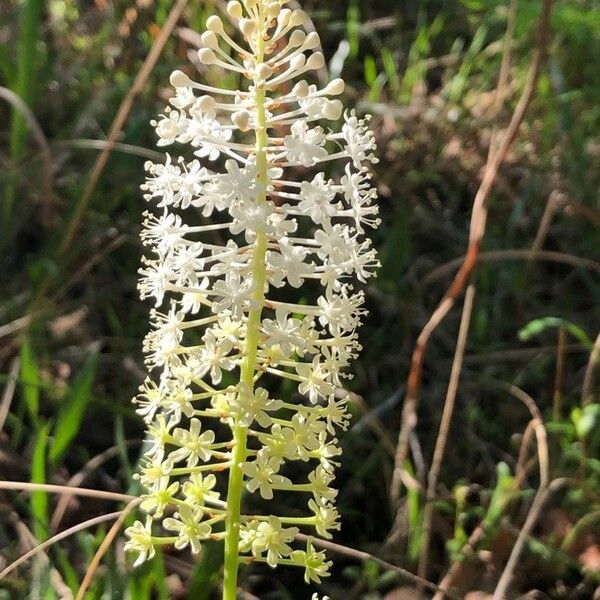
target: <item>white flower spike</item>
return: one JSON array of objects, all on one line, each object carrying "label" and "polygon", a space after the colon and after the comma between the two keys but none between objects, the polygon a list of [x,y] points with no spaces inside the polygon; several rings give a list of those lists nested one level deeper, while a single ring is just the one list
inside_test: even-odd
[{"label": "white flower spike", "polygon": [[[357,338],[364,295],[353,288],[352,278],[365,282],[378,266],[376,254],[364,232],[380,224],[369,167],[376,162],[374,137],[368,128],[369,117],[363,118],[342,106],[343,81],[337,78],[322,89],[309,82],[314,71],[324,66],[318,35],[301,29],[307,18],[301,10],[288,10],[286,0],[231,0],[226,9],[239,31],[240,43],[228,34],[219,16],[209,17],[198,59],[209,69],[226,69],[241,80],[238,90],[222,90],[193,80],[181,70],[171,75],[174,97],[154,124],[159,145],[170,148],[162,164],[147,163],[144,196],[159,212],[145,214],[142,242],[149,252],[140,271],[139,293],[156,304],[150,315],[152,330],[144,340],[147,366],[157,374],[143,384],[135,401],[147,425],[148,446],[138,478],[147,491],[141,506],[148,516],[127,529],[127,549],[137,553],[136,565],[154,556],[157,546],[168,545],[198,553],[207,540],[225,540],[223,600],[235,600],[239,563],[263,562],[270,566],[290,565],[303,567],[306,581],[318,582],[329,573],[330,561],[308,541],[303,550],[294,541],[301,528],[328,539],[341,526],[335,505],[334,470],[340,453],[335,429],[347,429],[348,417],[340,389],[344,371],[360,349]],[[240,504],[245,491],[269,500],[287,492],[305,496],[308,516],[245,515]],[[268,388],[273,376],[295,383],[300,401],[294,404],[271,397]],[[309,466],[304,481],[291,480],[290,461]],[[320,285],[313,304],[297,301],[313,292]],[[227,480],[227,493],[218,492],[220,479]]]}]

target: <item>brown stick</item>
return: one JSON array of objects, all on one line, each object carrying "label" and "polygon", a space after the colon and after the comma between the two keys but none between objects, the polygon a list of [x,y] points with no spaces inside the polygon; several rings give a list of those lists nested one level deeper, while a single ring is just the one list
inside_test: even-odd
[{"label": "brown stick", "polygon": [[419,336],[414,350],[407,385],[407,391],[402,413],[402,421],[399,434],[390,494],[392,502],[396,506],[400,496],[402,484],[401,474],[408,454],[408,440],[417,423],[417,406],[426,349],[431,335],[444,319],[465,287],[478,260],[481,244],[485,230],[487,215],[487,200],[492,189],[500,166],[502,164],[524,118],[526,110],[534,95],[541,68],[545,58],[552,0],[543,0],[536,50],[530,69],[527,83],[515,109],[509,125],[500,143],[498,150],[490,154],[482,182],[474,200],[470,228],[469,244],[465,259],[448,290]]},{"label": "brown stick", "polygon": [[[534,523],[545,500],[554,489],[553,485],[563,485],[566,480],[557,480],[548,485],[549,469],[548,448],[546,438],[546,432],[539,409],[531,397],[515,386],[507,383],[494,381],[493,383],[524,403],[533,417],[525,430],[524,437],[528,437],[531,429],[535,432],[538,443],[538,460],[540,472],[540,486],[526,522],[527,530],[518,547],[516,543],[511,554],[512,561],[510,569],[522,550],[524,541]],[[443,600],[460,574],[464,561],[456,560],[452,564],[446,574],[439,583],[440,590],[435,594],[433,600]],[[472,554],[485,537],[486,531],[483,523],[477,526],[459,553],[463,559]],[[520,477],[515,477],[515,488],[519,487],[522,482]],[[503,500],[503,504],[507,504],[512,495],[508,494]]]},{"label": "brown stick", "polygon": [[428,477],[428,481],[423,519],[423,535],[419,558],[418,575],[423,578],[427,578],[427,573],[431,533],[431,529],[438,478],[440,472],[454,410],[458,386],[471,318],[475,291],[475,287],[471,284],[467,289],[461,319],[452,369],[432,462]]},{"label": "brown stick", "polygon": [[[503,250],[480,252],[478,260],[479,263],[492,263],[507,260],[518,260],[522,259],[560,263],[580,268],[584,268],[600,274],[600,263],[594,260],[566,253],[551,251],[538,251],[531,249],[507,249]],[[423,283],[427,285],[434,283],[448,276],[455,270],[461,266],[466,257],[458,257],[436,268],[424,276]]]},{"label": "brown stick", "polygon": [[164,47],[189,0],[178,0],[169,15],[142,66],[132,86],[123,100],[112,124],[107,141],[107,146],[103,148],[95,163],[82,195],[77,204],[64,236],[58,249],[58,255],[63,256],[70,248],[80,227],[86,209],[102,173],[112,152],[115,143],[120,135],[128,117],[136,97],[143,89],[162,52]]},{"label": "brown stick", "polygon": [[524,524],[520,530],[516,541],[494,592],[493,600],[505,600],[507,590],[512,580],[517,562],[525,546],[525,542],[536,522],[547,497],[549,481],[549,456],[546,431],[541,414],[534,400],[521,389],[513,385],[509,389],[511,394],[522,401],[529,409],[533,417],[532,421],[536,436],[537,442],[539,467],[540,471],[540,483]]},{"label": "brown stick", "polygon": [[83,600],[85,594],[89,587],[102,559],[110,547],[112,543],[122,527],[128,515],[142,502],[143,498],[135,498],[122,510],[117,520],[108,532],[93,558],[87,570],[78,592],[76,600]]},{"label": "brown stick", "polygon": [[111,520],[115,520],[121,515],[120,511],[99,516],[85,521],[69,528],[43,542],[38,544],[9,565],[0,573],[0,580],[2,580],[16,568],[23,563],[52,545],[83,530],[90,528],[98,524]]},{"label": "brown stick", "polygon": [[[76,473],[67,481],[66,486],[73,488],[77,488],[81,485],[88,475],[92,474],[101,464],[119,454],[120,446],[113,446],[95,456],[86,463],[81,470]],[[50,529],[52,532],[57,530],[70,502],[73,498],[73,495],[65,494],[61,494],[58,501],[51,520]],[[139,440],[132,440],[124,442],[128,446],[136,444]]]},{"label": "brown stick", "polygon": [[[394,571],[406,579],[434,591],[439,591],[440,588],[435,584],[423,579],[407,570],[377,557],[369,553],[335,543],[330,541],[317,538],[303,534],[297,534],[296,539],[300,541],[306,541],[310,538],[314,546],[321,547],[332,552],[339,554],[361,561],[372,561],[376,563],[385,570]],[[447,595],[452,598],[458,597],[448,593]]]},{"label": "brown stick", "polygon": [[600,354],[600,333],[596,339],[586,367],[582,389],[581,402],[582,406],[591,403],[593,399],[593,394],[592,389],[595,369],[597,365]]}]

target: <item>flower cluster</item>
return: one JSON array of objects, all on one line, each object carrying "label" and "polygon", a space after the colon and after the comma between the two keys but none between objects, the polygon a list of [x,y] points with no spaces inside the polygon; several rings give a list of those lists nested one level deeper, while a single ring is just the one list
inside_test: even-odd
[{"label": "flower cluster", "polygon": [[[317,33],[304,33],[305,13],[286,8],[286,0],[234,0],[228,4],[228,13],[244,41],[238,45],[217,16],[209,17],[198,60],[209,69],[221,68],[240,76],[241,88],[233,91],[198,83],[179,70],[170,77],[175,93],[163,114],[153,123],[161,145],[174,148],[162,164],[146,163],[145,196],[159,211],[146,213],[142,239],[149,252],[140,271],[139,292],[156,303],[151,313],[152,330],[143,342],[148,366],[157,375],[144,383],[135,401],[148,426],[149,441],[139,478],[146,491],[142,506],[148,517],[128,529],[128,549],[138,552],[138,564],[153,556],[156,546],[171,544],[197,553],[205,539],[225,539],[226,581],[239,562],[300,565],[307,581],[318,581],[327,574],[329,563],[310,538],[304,549],[294,549],[294,537],[306,526],[327,539],[339,526],[332,483],[340,450],[335,430],[346,427],[348,418],[341,388],[345,370],[360,348],[356,335],[363,312],[363,293],[352,288],[354,277],[363,283],[379,264],[365,230],[379,225],[369,166],[376,162],[374,137],[366,119],[345,108],[337,97],[343,92],[344,82],[338,78],[321,89],[310,83],[311,73],[325,66]],[[306,495],[308,516],[243,515],[240,507],[242,488],[267,500],[284,491]],[[297,404],[272,397],[265,382],[274,376],[295,383],[301,399]],[[314,304],[289,300],[303,286],[302,297],[321,286]],[[219,491],[218,474],[228,474],[227,495]],[[178,214],[184,210],[195,212],[194,226]],[[305,469],[306,481],[289,478]],[[182,146],[194,157],[175,156]]]}]

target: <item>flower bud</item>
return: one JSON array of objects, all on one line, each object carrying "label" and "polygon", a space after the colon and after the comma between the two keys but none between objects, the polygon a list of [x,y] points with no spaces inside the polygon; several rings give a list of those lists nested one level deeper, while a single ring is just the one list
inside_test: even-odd
[{"label": "flower bud", "polygon": [[343,103],[339,100],[332,100],[327,103],[324,109],[323,113],[326,118],[335,121],[340,119],[342,115],[343,111]]},{"label": "flower bud", "polygon": [[338,78],[333,80],[326,86],[325,91],[330,95],[339,95],[343,93],[345,88],[345,82],[341,79]]},{"label": "flower bud", "polygon": [[208,30],[219,34],[224,32],[224,29],[222,21],[220,17],[214,15],[207,18],[206,26]]},{"label": "flower bud", "polygon": [[307,61],[306,60],[306,56],[303,54],[297,54],[290,62],[290,69],[295,71],[299,70],[304,67]]},{"label": "flower bud", "polygon": [[196,104],[200,110],[204,112],[208,112],[214,110],[216,103],[215,99],[212,96],[204,95],[197,99]]},{"label": "flower bud", "polygon": [[291,12],[289,9],[283,8],[285,9],[282,9],[277,19],[279,29],[285,27],[289,24],[291,16]]},{"label": "flower bud", "polygon": [[272,18],[277,18],[281,11],[281,5],[277,2],[270,2],[267,6],[267,15]]},{"label": "flower bud", "polygon": [[217,58],[213,50],[209,48],[203,48],[198,51],[198,57],[201,63],[208,66],[217,63]]},{"label": "flower bud", "polygon": [[232,123],[237,127],[243,132],[249,131],[250,114],[248,110],[241,110],[233,113],[231,117]]},{"label": "flower bud", "polygon": [[267,79],[271,76],[273,72],[271,68],[267,64],[262,63],[257,65],[254,72],[257,79],[263,81]]},{"label": "flower bud", "polygon": [[243,10],[241,4],[236,0],[231,0],[227,6],[227,11],[230,17],[234,19],[238,19],[242,18],[243,14]]},{"label": "flower bud", "polygon": [[239,28],[243,35],[247,38],[251,38],[254,33],[256,29],[256,25],[254,21],[250,19],[242,18],[238,24]]},{"label": "flower bud", "polygon": [[296,9],[291,13],[291,17],[289,23],[292,26],[296,27],[301,26],[305,24],[307,20],[307,15],[302,9]]},{"label": "flower bud", "polygon": [[215,49],[219,48],[219,44],[218,39],[216,35],[213,31],[207,31],[202,34],[201,38],[202,44],[206,47],[211,49]]},{"label": "flower bud", "polygon": [[320,39],[319,35],[315,32],[310,32],[306,37],[306,39],[304,43],[304,47],[309,50],[313,50],[320,46]]},{"label": "flower bud", "polygon": [[288,45],[293,48],[302,46],[304,44],[307,37],[306,33],[302,29],[297,29],[292,32],[288,41]]},{"label": "flower bud", "polygon": [[301,98],[303,98],[307,96],[309,92],[309,86],[305,79],[297,82],[292,90],[292,95]]},{"label": "flower bud", "polygon": [[306,63],[307,68],[313,70],[317,70],[322,68],[325,66],[325,62],[323,54],[318,51],[310,56]]},{"label": "flower bud", "polygon": [[175,70],[170,77],[170,82],[172,86],[176,88],[183,87],[193,87],[193,81],[189,77],[189,76],[180,70]]}]

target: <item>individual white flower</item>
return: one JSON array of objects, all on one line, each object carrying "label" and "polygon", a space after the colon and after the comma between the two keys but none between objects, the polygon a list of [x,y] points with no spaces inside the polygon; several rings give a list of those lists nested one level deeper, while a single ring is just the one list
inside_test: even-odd
[{"label": "individual white flower", "polygon": [[375,138],[373,133],[368,126],[369,115],[364,119],[358,119],[355,110],[347,111],[344,115],[345,123],[342,130],[346,144],[346,149],[355,164],[356,168],[361,169],[364,162],[378,163],[378,160],[374,154],[376,147]]},{"label": "individual white flower", "polygon": [[327,157],[328,153],[324,146],[326,140],[324,132],[322,128],[318,126],[310,128],[306,121],[299,119],[291,127],[291,134],[284,137],[284,142],[287,153],[287,161],[293,164],[297,163],[308,168]]},{"label": "individual white flower", "polygon": [[253,494],[258,489],[261,496],[265,499],[273,499],[273,488],[282,485],[289,485],[291,481],[278,473],[282,462],[279,458],[271,456],[267,449],[263,448],[258,452],[256,457],[253,461],[244,463],[242,467],[242,471],[247,478],[246,488]]},{"label": "individual white flower", "polygon": [[151,457],[155,460],[163,460],[165,450],[165,446],[171,439],[171,430],[173,426],[173,421],[171,420],[167,421],[164,414],[159,414],[154,422],[148,426],[148,436],[150,443],[148,448],[145,453],[146,456]]},{"label": "individual white flower", "polygon": [[333,204],[332,202],[336,195],[332,180],[326,181],[323,173],[318,173],[311,182],[305,181],[301,183],[300,194],[301,201],[298,205],[298,209],[309,216],[314,223],[319,224],[326,222],[335,215],[339,207],[339,203]]},{"label": "individual white flower", "polygon": [[229,339],[217,338],[217,332],[212,329],[208,329],[203,338],[203,345],[198,354],[198,358],[199,368],[197,374],[201,377],[209,371],[213,384],[217,385],[221,382],[222,376],[222,370],[231,371],[236,363],[229,355],[233,348],[233,342]]},{"label": "individual white flower", "polygon": [[333,502],[337,496],[337,492],[338,491],[328,486],[333,481],[334,477],[330,472],[321,465],[319,465],[315,470],[310,473],[308,477],[310,484],[311,491],[313,492],[315,499],[319,502],[324,501]]},{"label": "individual white flower", "polygon": [[270,348],[278,346],[284,356],[289,357],[295,350],[299,354],[303,354],[305,349],[305,338],[302,326],[303,322],[298,319],[290,318],[285,310],[279,309],[276,313],[276,319],[263,319],[261,325],[263,333],[266,337],[265,342],[265,347]]},{"label": "individual white flower", "polygon": [[136,477],[145,488],[151,493],[162,488],[165,482],[165,478],[168,479],[173,468],[173,462],[169,459],[163,459],[151,457],[144,457],[140,471]]},{"label": "individual white flower", "polygon": [[183,549],[189,545],[193,554],[198,554],[201,549],[201,542],[209,538],[211,531],[211,526],[207,523],[202,521],[204,514],[204,510],[200,507],[193,509],[185,505],[181,505],[176,513],[174,518],[168,518],[164,519],[163,524],[164,528],[177,533],[177,539],[174,545],[179,550]]},{"label": "individual white flower", "polygon": [[313,513],[315,517],[315,529],[321,536],[327,539],[331,539],[333,537],[330,532],[333,530],[339,530],[341,527],[339,521],[339,514],[337,510],[332,504],[325,502],[320,502],[310,499],[308,503],[308,507]]},{"label": "individual white flower", "polygon": [[283,528],[281,522],[277,517],[271,516],[265,521],[253,521],[246,525],[245,532],[241,546],[242,551],[251,551],[255,557],[260,557],[265,552],[267,553],[266,560],[267,564],[273,568],[277,566],[279,559],[288,556],[292,553],[292,549],[289,544],[299,532],[298,528]]},{"label": "individual white flower", "polygon": [[151,125],[155,127],[159,139],[157,143],[158,146],[164,146],[173,144],[178,136],[185,132],[188,124],[188,120],[183,112],[167,108],[165,111],[166,115],[161,115],[162,118],[158,121],[151,121]]},{"label": "individual white flower", "polygon": [[266,258],[270,272],[269,275],[269,281],[275,287],[282,287],[286,281],[294,288],[300,288],[304,281],[304,277],[310,273],[310,267],[303,262],[308,252],[305,249],[293,246],[284,238],[279,241],[278,252],[268,252]]},{"label": "individual white flower", "polygon": [[213,288],[216,299],[212,309],[214,313],[223,313],[228,310],[236,319],[241,317],[247,309],[253,289],[253,285],[252,281],[248,279],[242,281],[240,274],[236,271],[228,271],[224,280],[217,280]]},{"label": "individual white flower", "polygon": [[177,450],[171,453],[170,457],[175,463],[185,459],[188,467],[192,467],[198,464],[199,461],[205,462],[209,461],[212,455],[211,446],[214,442],[215,438],[214,432],[210,430],[201,433],[201,421],[195,418],[191,418],[188,429],[180,428],[176,428],[173,432],[173,443],[180,447]]},{"label": "individual white flower", "polygon": [[145,524],[137,520],[132,526],[127,529],[125,533],[128,539],[125,545],[125,550],[139,553],[134,563],[134,568],[140,565],[154,557],[156,552],[152,538],[152,519],[148,517]]},{"label": "individual white flower", "polygon": [[190,142],[193,146],[199,148],[193,153],[200,158],[207,158],[211,161],[217,160],[221,153],[223,146],[222,142],[226,142],[231,138],[232,134],[231,130],[223,129],[213,113],[212,112],[204,113],[194,112],[193,118],[188,120],[186,129],[182,131],[178,137],[178,141],[183,143]]},{"label": "individual white flower", "polygon": [[174,499],[179,489],[179,482],[170,483],[169,477],[161,477],[158,487],[149,494],[145,496],[143,501],[139,506],[148,513],[152,513],[155,519],[162,517],[165,509],[170,505],[174,504]]},{"label": "individual white flower", "polygon": [[252,389],[246,383],[242,382],[237,386],[237,393],[232,399],[229,407],[230,413],[235,419],[235,422],[242,427],[250,427],[254,422],[258,423],[261,427],[269,427],[271,423],[271,418],[267,413],[278,409],[281,404],[280,402],[269,398],[268,391],[263,388]]},{"label": "individual white flower", "polygon": [[311,402],[314,404],[321,398],[327,397],[335,391],[335,388],[328,379],[330,378],[330,373],[324,369],[319,357],[315,356],[311,363],[297,363],[295,366],[296,371],[302,380],[298,387],[298,391],[302,394],[307,394]]},{"label": "individual white flower", "polygon": [[305,579],[306,583],[315,582],[320,583],[322,578],[328,575],[332,562],[326,560],[326,556],[324,551],[319,551],[315,550],[312,539],[307,540],[306,550],[302,551],[299,550],[292,552],[291,557],[292,561],[305,568]]},{"label": "individual white flower", "polygon": [[218,482],[214,474],[203,475],[202,473],[192,473],[189,480],[184,483],[183,488],[183,492],[186,499],[191,504],[197,506],[204,506],[206,501],[214,500],[219,498],[219,493],[213,490]]}]

